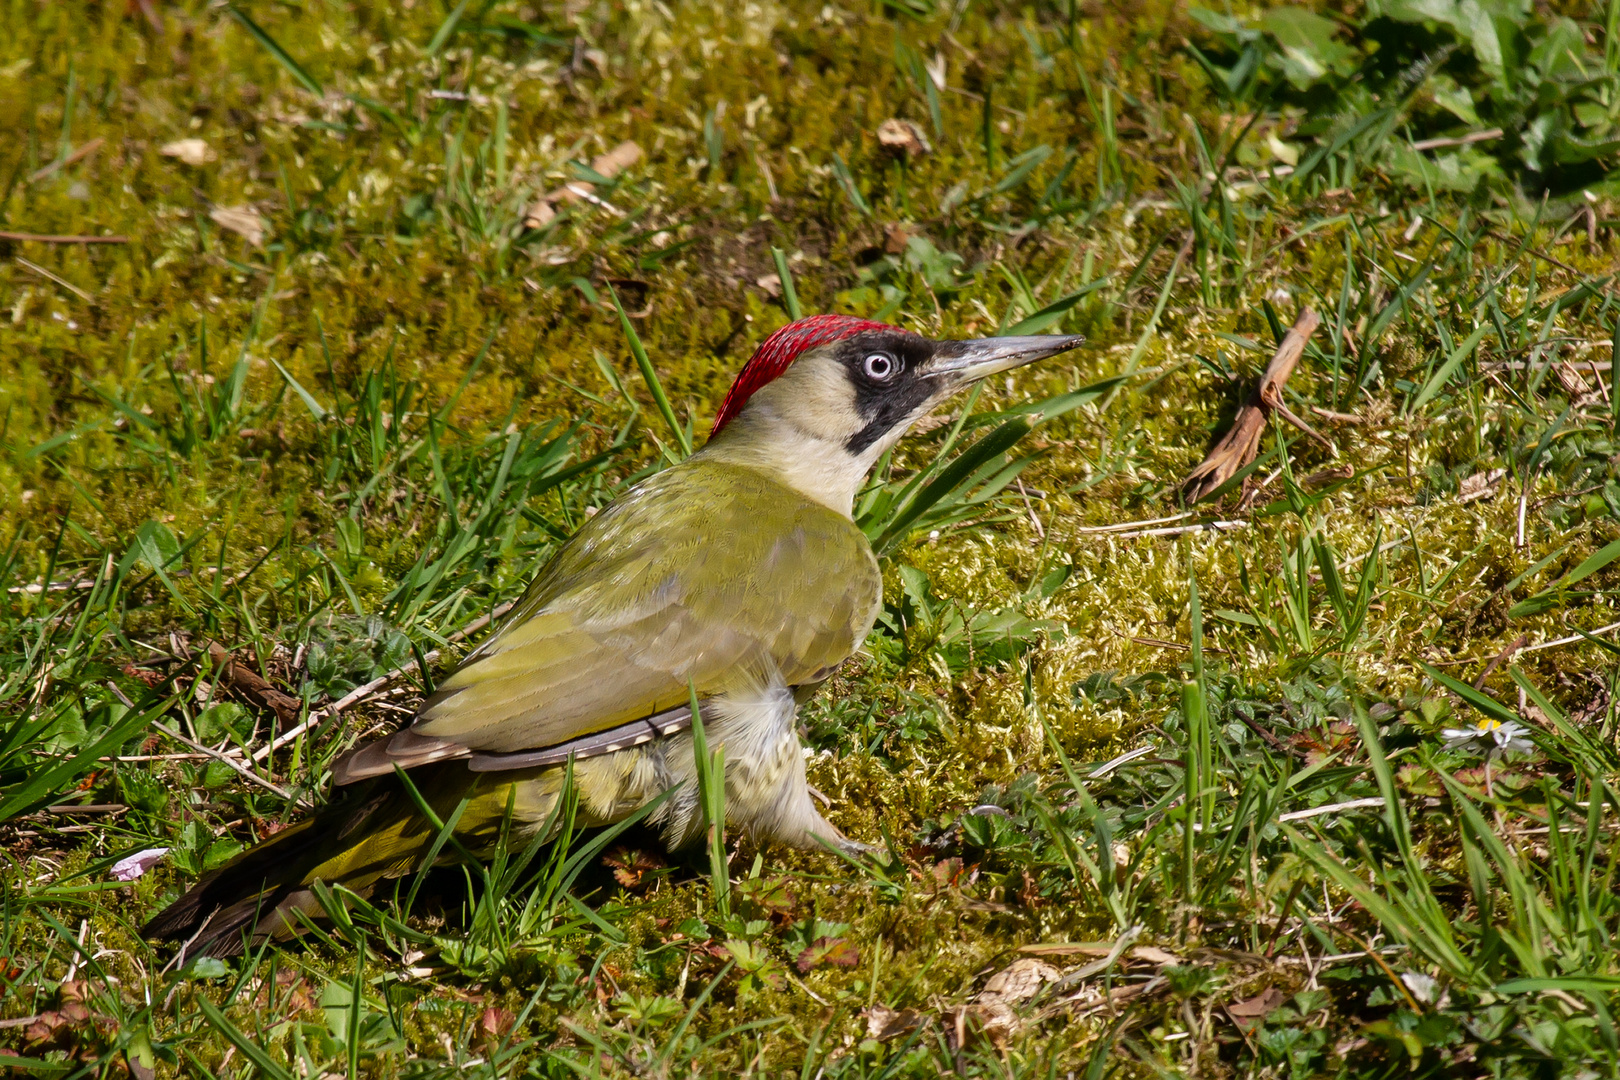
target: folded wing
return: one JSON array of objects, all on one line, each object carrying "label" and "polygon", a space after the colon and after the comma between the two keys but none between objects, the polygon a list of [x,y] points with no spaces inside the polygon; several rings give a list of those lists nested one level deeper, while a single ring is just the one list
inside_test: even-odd
[{"label": "folded wing", "polygon": [[648,480],[588,522],[542,571],[501,629],[444,681],[408,728],[350,754],[334,770],[339,784],[436,760],[545,751],[592,736],[682,710],[694,687],[701,698],[777,675],[791,687],[821,681],[858,646],[873,624],[881,598],[880,574],[868,544],[850,520],[749,469],[710,462],[702,469],[679,465]]}]

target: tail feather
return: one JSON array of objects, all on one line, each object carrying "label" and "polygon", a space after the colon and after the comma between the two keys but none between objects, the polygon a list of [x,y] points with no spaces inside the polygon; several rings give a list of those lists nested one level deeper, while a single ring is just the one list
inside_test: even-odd
[{"label": "tail feather", "polygon": [[[300,929],[295,913],[316,914],[320,908],[310,887],[317,880],[344,885],[364,894],[379,880],[410,872],[432,843],[434,831],[396,777],[386,776],[344,787],[341,797],[307,820],[275,834],[204,877],[141,929],[146,938],[178,943],[186,956],[233,956],[271,937],[291,937]],[[475,778],[458,762],[413,771],[412,780],[442,819]]]},{"label": "tail feather", "polygon": [[252,939],[261,941],[265,935],[258,932],[267,914],[279,908],[292,893],[305,887],[300,870],[322,843],[327,812],[277,834],[246,851],[226,865],[204,876],[186,893],[142,927],[143,937],[181,944],[187,954],[226,957],[240,954]]}]

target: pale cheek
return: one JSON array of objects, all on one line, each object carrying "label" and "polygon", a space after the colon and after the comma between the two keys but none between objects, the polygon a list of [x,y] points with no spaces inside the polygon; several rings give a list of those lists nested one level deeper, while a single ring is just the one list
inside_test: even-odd
[{"label": "pale cheek", "polygon": [[851,401],[841,401],[830,395],[807,402],[805,417],[811,430],[824,436],[829,436],[835,441],[842,441],[859,430],[862,425],[861,417]]},{"label": "pale cheek", "polygon": [[783,376],[755,397],[765,397],[780,415],[793,421],[808,433],[822,439],[839,443],[864,427],[864,422],[856,406],[855,392],[841,368],[831,363],[807,363],[801,360]]}]

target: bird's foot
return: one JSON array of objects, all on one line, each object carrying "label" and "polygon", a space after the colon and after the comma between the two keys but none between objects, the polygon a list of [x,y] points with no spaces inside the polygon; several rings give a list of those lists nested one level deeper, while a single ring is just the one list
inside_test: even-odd
[{"label": "bird's foot", "polygon": [[885,853],[883,848],[867,844],[841,836],[837,842],[837,849],[851,858],[868,857],[876,858]]},{"label": "bird's foot", "polygon": [[858,861],[864,858],[880,858],[884,856],[884,849],[848,838],[839,831],[828,826],[825,832],[816,832],[808,834],[812,847],[818,846],[830,852],[840,854],[849,859]]}]

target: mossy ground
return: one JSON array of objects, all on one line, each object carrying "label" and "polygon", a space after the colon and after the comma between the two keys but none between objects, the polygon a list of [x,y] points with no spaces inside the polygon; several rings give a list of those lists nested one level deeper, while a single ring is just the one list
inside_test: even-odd
[{"label": "mossy ground", "polygon": [[[1542,201],[1528,174],[1437,192],[1340,146],[1309,181],[1265,168],[1311,150],[1309,108],[1223,99],[1185,41],[1208,31],[1181,6],[524,3],[214,6],[7,2],[0,59],[0,227],[15,233],[124,237],[106,245],[0,239],[0,487],[7,590],[0,600],[0,798],[6,841],[2,1042],[34,1073],[661,1075],[1108,1075],[1609,1075],[1616,1067],[1613,647],[1578,637],[1613,622],[1620,509],[1610,383],[1615,209],[1601,184]],[[838,826],[899,856],[863,869],[813,854],[736,852],[729,915],[698,857],[641,870],[626,846],[547,909],[524,915],[525,884],[470,915],[460,872],[437,872],[407,927],[382,902],[331,937],[234,964],[172,970],[133,930],[204,869],[298,813],[338,751],[409,716],[415,676],[324,723],[260,768],[278,795],[128,718],[149,717],[216,746],[263,746],[276,716],[199,669],[202,642],[220,640],[299,700],[282,728],[412,657],[517,593],[560,536],[678,444],[633,364],[609,288],[622,300],[681,424],[702,435],[734,370],[785,315],[772,247],[784,254],[803,310],[877,314],[938,337],[986,335],[1027,320],[1088,336],[1086,349],[984,388],[976,416],[1127,374],[1120,387],[1037,427],[1014,450],[1034,459],[964,522],[909,537],[885,563],[886,616],[868,646],[805,712],[813,775]],[[1186,515],[1176,485],[1231,417],[1286,322],[1307,303],[1325,319],[1287,395],[1334,449],[1279,426],[1249,484],[1212,515]],[[1478,707],[1517,714],[1539,748],[1485,764],[1439,735],[1476,718],[1458,696],[1483,673]],[[1113,950],[1113,963],[1023,998],[984,989],[1027,945],[1073,944],[1041,956],[1067,974]],[[893,490],[939,452],[949,426],[916,437],[878,479]],[[113,857],[159,845],[170,858],[131,885],[107,880]],[[539,195],[582,180],[596,186],[536,228],[523,222]],[[878,127],[909,119],[932,146],[914,157],[880,145]],[[645,157],[611,179],[584,167],[627,138]],[[1215,518],[1240,524],[1152,536],[1104,529],[1149,518],[1170,529]],[[1289,811],[1380,796],[1377,805],[1279,823]],[[1571,10],[1599,53],[1605,11]],[[1095,766],[1139,746],[1147,756],[1092,777]],[[44,809],[85,803],[125,808],[96,816]],[[1236,1021],[1254,1000],[1274,1007],[1259,1026]]]}]

